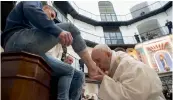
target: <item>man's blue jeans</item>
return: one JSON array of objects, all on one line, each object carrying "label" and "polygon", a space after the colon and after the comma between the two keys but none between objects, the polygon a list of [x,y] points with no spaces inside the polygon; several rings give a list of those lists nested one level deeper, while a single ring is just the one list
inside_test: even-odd
[{"label": "man's blue jeans", "polygon": [[[82,89],[82,85],[84,82],[84,73],[80,72],[76,70],[71,66],[62,62],[57,60],[51,56],[46,54],[46,52],[55,46],[59,41],[58,37],[55,37],[49,34],[50,33],[45,33],[38,29],[34,28],[32,29],[22,29],[14,33],[7,42],[5,48],[5,52],[14,51],[25,51],[40,55],[41,56],[43,57],[53,70],[54,71],[53,75],[55,75],[59,78],[58,85],[58,93],[57,100],[68,100],[70,99],[75,100],[79,100],[79,98],[81,94]],[[59,27],[66,31],[67,31],[71,32],[73,39],[73,41],[72,46],[75,52],[78,53],[84,50],[86,47],[85,41],[82,38],[80,34],[80,32],[74,25],[66,23],[61,23],[56,25],[60,26]]]}]

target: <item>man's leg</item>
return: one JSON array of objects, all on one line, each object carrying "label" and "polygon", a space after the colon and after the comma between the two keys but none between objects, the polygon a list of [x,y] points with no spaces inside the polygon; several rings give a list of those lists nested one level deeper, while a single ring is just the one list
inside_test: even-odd
[{"label": "man's leg", "polygon": [[171,34],[171,30],[168,26],[168,29],[169,33],[167,34]]},{"label": "man's leg", "polygon": [[[74,72],[74,68],[68,64],[64,63],[60,61],[59,61],[53,57],[49,55],[45,54],[47,55],[41,55],[51,67],[54,71],[53,75],[55,75],[56,76],[58,80],[58,84],[57,89],[58,87],[57,91],[58,90],[57,100],[69,100],[69,92],[71,87],[72,87],[71,83],[73,78]],[[77,85],[77,82],[76,83]]]},{"label": "man's leg", "polygon": [[84,83],[85,79],[85,74],[83,72],[76,70],[74,70],[74,73],[71,85],[70,90],[69,94],[70,92],[70,99],[73,100],[79,100],[80,97],[82,93],[82,87]]},{"label": "man's leg", "polygon": [[37,29],[21,29],[21,30],[16,32],[11,36],[7,42],[5,47],[5,51],[15,50],[17,51],[21,51],[21,50],[29,52],[36,54],[43,54],[45,53],[52,48],[57,44],[59,40],[58,41],[58,36],[57,38],[52,35],[51,35],[48,33],[44,33],[44,32]]},{"label": "man's leg", "polygon": [[[41,53],[45,53],[56,45],[59,41],[58,37],[53,37],[55,36],[48,34],[50,33],[44,33],[44,32],[37,29],[22,29],[14,34],[8,41],[5,48],[6,50],[4,51],[11,50],[9,49],[15,47],[16,50],[22,50],[38,54]],[[90,75],[96,74],[96,67],[94,61],[92,60],[90,55],[86,47],[86,44],[83,38],[81,37],[80,32],[73,24],[65,23],[60,23],[56,25],[58,26],[64,30],[68,31],[72,34],[73,40],[72,46],[75,52],[81,57],[88,68],[89,74]],[[14,40],[16,41],[13,41]]]},{"label": "man's leg", "polygon": [[169,28],[169,34],[172,34],[172,30],[173,29]]},{"label": "man's leg", "polygon": [[12,51],[17,51],[15,52],[21,51],[25,51],[41,55],[47,62],[53,70],[54,72],[53,74],[59,77],[58,88],[58,100],[69,100],[69,91],[71,83],[71,81],[73,77],[74,69],[69,65],[55,59],[50,56],[44,54],[45,51],[42,49],[47,49],[52,45],[53,47],[53,44],[57,41],[53,41],[54,39],[54,37],[50,36],[47,34],[38,30],[33,29],[24,29],[17,32],[11,37],[7,43],[5,48],[5,52]]},{"label": "man's leg", "polygon": [[[41,53],[45,53],[56,45],[59,41],[58,37],[53,37],[55,36],[48,34],[50,33],[44,33],[44,32],[37,29],[22,29],[14,34],[8,41],[5,48],[6,48],[6,51],[9,50],[15,46],[16,51],[17,50],[21,49],[21,47],[23,47],[22,50],[38,54]],[[72,24],[65,23],[56,24],[64,30],[68,31],[72,34],[73,40],[72,46],[75,52],[81,57],[88,68],[89,76],[92,76],[97,75],[97,68],[93,60],[92,60],[90,55],[86,47],[86,44],[82,37],[81,38],[80,31]],[[15,42],[13,41],[15,38]]]}]

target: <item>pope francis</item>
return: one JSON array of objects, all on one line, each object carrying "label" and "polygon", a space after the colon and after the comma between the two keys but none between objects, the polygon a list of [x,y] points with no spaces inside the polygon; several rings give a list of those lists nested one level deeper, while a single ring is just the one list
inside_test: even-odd
[{"label": "pope francis", "polygon": [[98,95],[101,100],[165,100],[165,99],[162,93],[162,84],[156,72],[148,66],[141,62],[136,60],[130,56],[126,53],[121,51],[116,52],[111,50],[107,45],[100,44],[100,45],[95,46],[91,54],[92,58],[100,69],[105,72],[107,73],[102,75],[97,75],[93,77],[94,79],[102,81],[100,87],[99,93]]}]

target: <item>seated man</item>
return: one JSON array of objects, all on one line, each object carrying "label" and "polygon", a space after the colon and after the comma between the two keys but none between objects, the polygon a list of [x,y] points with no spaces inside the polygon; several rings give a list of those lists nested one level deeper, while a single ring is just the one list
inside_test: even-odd
[{"label": "seated man", "polygon": [[108,75],[99,75],[94,77],[94,79],[102,81],[99,92],[99,98],[101,98],[101,100],[164,100],[164,97],[162,93],[162,84],[156,72],[148,66],[141,62],[134,59],[126,53],[121,51],[116,52],[112,50],[106,45],[99,45],[95,46],[92,52],[92,58],[96,63],[97,66],[104,71],[108,71]]},{"label": "seated man", "polygon": [[[42,5],[41,1],[21,1],[15,6],[8,16],[6,22],[6,26],[4,31],[2,34],[2,46],[5,50],[5,52],[24,51],[32,53],[37,54],[43,57],[53,70],[54,71],[53,75],[55,75],[60,78],[59,79],[58,86],[58,91],[57,100],[67,100],[71,99],[74,100],[78,100],[81,92],[80,86],[81,84],[78,86],[74,85],[72,81],[76,81],[77,80],[73,80],[74,74],[74,68],[73,68],[69,65],[55,59],[51,56],[45,53],[52,48],[58,43],[63,44],[61,45],[67,46],[72,45],[72,46],[74,50],[84,61],[88,68],[89,72],[89,76],[92,77],[100,73],[99,72],[99,71],[95,64],[91,58],[86,47],[85,41],[81,38],[80,32],[74,25],[66,23],[60,23],[56,25],[53,20],[54,19],[56,18],[56,13],[54,9],[50,6],[48,5]],[[73,90],[73,97],[69,97],[69,91],[71,87],[73,87],[72,92]],[[82,79],[81,82],[83,81]]]}]

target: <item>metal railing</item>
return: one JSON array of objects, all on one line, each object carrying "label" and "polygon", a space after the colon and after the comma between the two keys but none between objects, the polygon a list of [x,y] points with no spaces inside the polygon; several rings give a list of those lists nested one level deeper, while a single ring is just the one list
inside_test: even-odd
[{"label": "metal railing", "polygon": [[81,35],[84,39],[89,40],[95,43],[105,44],[105,38],[103,36],[99,36],[94,34],[92,34],[83,30],[81,30],[79,29],[81,33]]},{"label": "metal railing", "polygon": [[167,26],[163,26],[158,28],[157,28],[147,31],[148,32],[139,33],[140,35],[141,41],[143,42],[153,39],[161,37],[169,34],[169,32]]},{"label": "metal railing", "polygon": [[148,8],[149,10],[150,11],[145,13],[145,14],[150,13],[150,12],[158,9],[162,7],[170,1],[158,1],[151,4],[142,8],[136,10],[130,13],[123,15],[117,15],[113,14],[115,15],[109,14],[105,15],[105,20],[102,19],[104,18],[100,18],[104,16],[100,15],[96,15],[90,12],[80,8],[76,5],[74,1],[68,1],[71,5],[78,13],[94,20],[99,21],[112,21],[110,22],[115,21],[126,21],[131,20],[137,17],[132,17],[132,14],[143,10],[143,9]]},{"label": "metal railing", "polygon": [[[96,43],[102,44],[106,44],[106,40],[113,40],[116,42],[111,42],[110,44],[136,44],[137,43],[134,37],[135,36],[125,36],[113,38],[106,39],[104,36],[100,36],[93,34],[90,33],[83,30],[80,30],[81,34],[81,35],[84,39],[89,40]],[[119,43],[118,40],[122,40],[124,41]]]},{"label": "metal railing", "polygon": [[[93,34],[90,33],[83,30],[80,30],[81,34],[81,35],[84,39],[92,41],[96,43],[103,44],[108,44],[104,41],[109,40],[113,40],[117,41],[117,42],[111,43],[109,44],[136,44],[137,42],[134,36],[125,36],[113,38],[105,38],[104,36],[100,36]],[[145,32],[141,33],[139,33],[139,37],[141,41],[142,42],[143,42],[153,39],[168,35],[169,33],[168,28],[165,26],[163,26],[158,28],[150,30],[149,30]],[[123,38],[123,43],[121,42],[122,43],[118,43],[118,41],[118,40],[122,39],[120,38]],[[145,39],[142,38],[144,37]]]}]

